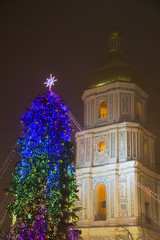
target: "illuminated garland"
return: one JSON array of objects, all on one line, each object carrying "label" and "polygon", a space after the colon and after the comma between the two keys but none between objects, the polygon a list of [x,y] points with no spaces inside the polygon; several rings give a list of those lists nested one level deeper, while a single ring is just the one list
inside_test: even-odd
[{"label": "illuminated garland", "polygon": [[160,203],[160,199],[159,194],[156,193],[146,186],[145,186],[138,182],[135,182],[139,188],[145,192],[151,197],[159,203]]},{"label": "illuminated garland", "polygon": [[0,181],[2,179],[6,171],[9,166],[9,165],[13,160],[15,156],[15,151],[14,150],[17,145],[16,143],[10,153],[5,160],[1,168],[0,169]]}]

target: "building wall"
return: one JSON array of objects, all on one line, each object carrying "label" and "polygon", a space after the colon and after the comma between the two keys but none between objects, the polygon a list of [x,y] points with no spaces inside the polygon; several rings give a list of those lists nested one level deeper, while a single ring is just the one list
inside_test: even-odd
[{"label": "building wall", "polygon": [[[131,121],[145,123],[146,119],[146,101],[148,96],[143,90],[133,83],[116,82],[116,83],[109,84],[98,88],[87,90],[83,94],[82,98],[84,102],[84,125],[85,129],[92,128],[99,126],[102,126],[107,124],[111,124],[116,122]],[[101,119],[98,115],[100,102],[104,100],[107,102],[107,117]],[[141,115],[140,119],[137,119],[136,108],[138,102],[141,106]]]},{"label": "building wall", "polygon": [[[160,204],[158,195],[160,195],[160,176],[149,170],[137,161],[131,161],[127,162],[106,165],[105,166],[80,168],[76,170],[77,179],[77,183],[79,187],[79,195],[80,201],[76,204],[82,208],[82,210],[79,214],[79,218],[78,227],[82,229],[82,237],[85,239],[89,239],[90,234],[84,238],[85,229],[92,228],[92,234],[98,237],[102,236],[103,230],[105,236],[106,230],[103,228],[110,227],[114,228],[114,236],[116,230],[116,226],[138,226],[143,226],[143,228],[155,230],[159,229],[160,219]],[[96,188],[100,184],[105,185],[106,193],[106,219],[97,218],[96,205],[97,207],[96,196],[97,195]],[[146,216],[145,204],[149,202],[149,210]],[[102,230],[97,232],[97,227]]]},{"label": "building wall", "polygon": [[[147,94],[134,83],[117,82],[105,85],[97,88],[86,90],[82,97],[84,104],[84,120],[85,130],[81,132],[76,133],[76,174],[79,191],[79,200],[76,205],[83,208],[79,215],[78,227],[82,229],[82,239],[120,239],[121,234],[124,238],[131,232],[135,239],[145,233],[149,236],[153,233],[158,238],[149,238],[152,239],[160,239],[160,175],[155,173],[155,155],[154,151],[155,145],[155,137],[147,130],[143,126],[146,120],[146,106]],[[100,111],[102,107],[102,116]]]},{"label": "building wall", "polygon": [[[138,123],[130,122],[125,122],[121,123],[117,123],[110,125],[105,126],[92,129],[85,130],[84,132],[80,132],[76,134],[76,141],[77,145],[76,154],[76,167],[79,168],[90,166],[96,166],[121,162],[136,160],[144,164],[144,165],[153,169],[155,168],[155,137],[148,131]],[[100,143],[104,143],[105,147],[103,151],[98,150]]]}]

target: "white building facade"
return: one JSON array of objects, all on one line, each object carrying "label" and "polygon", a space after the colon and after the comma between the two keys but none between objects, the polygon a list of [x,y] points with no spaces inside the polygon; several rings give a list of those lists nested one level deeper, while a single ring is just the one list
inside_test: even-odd
[{"label": "white building facade", "polygon": [[144,127],[146,120],[146,104],[148,96],[136,82],[138,77],[129,65],[123,63],[118,61],[117,57],[119,53],[120,38],[117,32],[113,31],[110,37],[110,54],[116,56],[116,59],[96,72],[91,76],[92,82],[92,87],[88,88],[83,94],[82,98],[84,102],[84,131],[76,133],[76,175],[79,192],[79,200],[76,205],[83,208],[79,215],[78,227],[82,230],[81,238],[85,240],[108,239],[131,239],[130,235],[135,239],[144,237],[139,239],[160,239],[160,176],[155,171],[155,136]]}]

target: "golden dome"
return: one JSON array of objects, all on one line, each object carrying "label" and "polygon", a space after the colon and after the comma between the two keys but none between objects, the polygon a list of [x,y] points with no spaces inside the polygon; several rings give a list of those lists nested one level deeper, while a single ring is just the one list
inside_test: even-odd
[{"label": "golden dome", "polygon": [[108,64],[103,67],[100,68],[89,76],[87,89],[88,88],[93,88],[105,85],[106,84],[112,83],[115,82],[129,82],[136,83],[139,85],[141,85],[141,79],[142,79],[139,73],[137,73],[134,69],[129,66],[131,65],[121,62],[114,62],[109,64]]},{"label": "golden dome", "polygon": [[107,84],[119,81],[120,82],[129,82],[136,83],[141,86],[141,77],[130,65],[123,62],[122,61],[122,53],[120,45],[122,40],[118,31],[116,27],[114,27],[108,39],[108,47],[109,47],[108,51],[108,55],[109,63],[106,65],[100,68],[90,75],[88,81],[87,88],[93,88],[101,86]]}]

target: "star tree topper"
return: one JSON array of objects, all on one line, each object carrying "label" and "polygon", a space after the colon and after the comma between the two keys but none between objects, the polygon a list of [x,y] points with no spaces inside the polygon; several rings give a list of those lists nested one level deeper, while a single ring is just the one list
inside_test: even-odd
[{"label": "star tree topper", "polygon": [[58,80],[54,78],[56,77],[54,75],[53,78],[51,73],[50,76],[50,77],[46,79],[47,81],[43,84],[46,84],[46,87],[50,87],[49,88],[50,93],[52,93],[51,87],[53,87],[51,86],[55,84],[54,83]]}]

